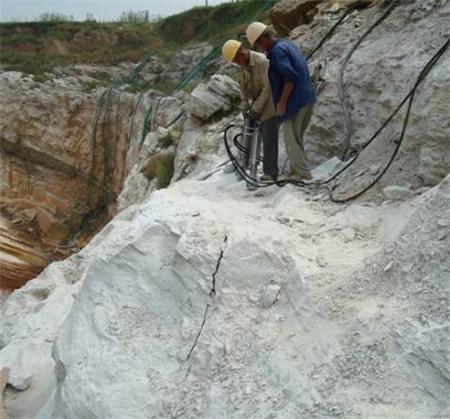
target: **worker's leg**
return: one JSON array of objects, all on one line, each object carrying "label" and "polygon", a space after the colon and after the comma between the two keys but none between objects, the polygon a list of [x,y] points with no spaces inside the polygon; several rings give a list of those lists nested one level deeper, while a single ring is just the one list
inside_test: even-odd
[{"label": "worker's leg", "polygon": [[305,157],[303,137],[312,115],[313,105],[299,109],[301,110],[298,113],[295,117],[288,120],[283,124],[283,132],[287,154],[292,168],[301,175],[306,176],[310,174],[310,172]]},{"label": "worker's leg", "polygon": [[277,118],[273,117],[261,122],[260,129],[263,140],[263,152],[264,158],[263,171],[265,175],[268,175],[275,179],[277,178],[278,174],[278,131]]}]

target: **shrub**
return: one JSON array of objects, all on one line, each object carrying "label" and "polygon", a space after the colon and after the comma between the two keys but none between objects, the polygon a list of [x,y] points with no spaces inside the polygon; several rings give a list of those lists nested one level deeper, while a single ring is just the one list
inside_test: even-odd
[{"label": "shrub", "polygon": [[51,79],[50,78],[47,74],[46,74],[38,73],[33,75],[33,80],[36,82],[43,83]]},{"label": "shrub", "polygon": [[174,161],[175,157],[174,153],[159,153],[151,156],[147,163],[141,171],[147,178],[152,179],[157,178],[157,184],[159,189],[167,187],[169,184],[174,172]]},{"label": "shrub", "polygon": [[260,20],[263,18],[260,14],[275,4],[275,0],[248,0],[235,3],[227,2],[214,7],[202,6],[168,17],[159,22],[156,26],[159,33],[166,40],[183,44],[190,41],[195,40],[199,41],[207,38],[209,42],[218,41],[222,41],[230,29],[233,35],[236,31],[236,25],[244,25],[243,31],[249,22],[256,19]]},{"label": "shrub", "polygon": [[163,92],[165,94],[171,94],[177,84],[177,83],[167,78],[163,77],[159,77],[156,81],[151,84],[150,87],[155,90]]},{"label": "shrub", "polygon": [[170,132],[169,130],[163,137],[159,138],[159,143],[162,148],[167,148],[171,146],[174,142],[174,141],[171,130]]},{"label": "shrub", "polygon": [[138,31],[131,28],[128,28],[123,30],[119,32],[117,40],[118,40],[118,45],[125,47],[135,48],[144,45],[144,41]]},{"label": "shrub", "polygon": [[[72,65],[78,63],[93,63],[115,65],[124,61],[138,62],[145,55],[151,52],[164,59],[170,56],[174,48],[163,43],[153,31],[150,23],[112,23],[60,21],[53,20],[21,23],[0,23],[0,36],[1,60],[4,69],[21,71],[34,74],[50,71],[56,66]],[[58,18],[49,14],[44,19],[54,19]],[[61,44],[54,41],[63,42],[64,49],[55,47]]]},{"label": "shrub", "polygon": [[122,12],[118,20],[119,22],[136,23],[146,23],[150,21],[149,11],[147,10],[143,10],[145,11],[141,11],[133,12],[135,11]]},{"label": "shrub", "polygon": [[62,22],[73,21],[73,16],[70,16],[59,13],[51,12],[53,13],[44,13],[40,15],[39,20],[42,22]]}]

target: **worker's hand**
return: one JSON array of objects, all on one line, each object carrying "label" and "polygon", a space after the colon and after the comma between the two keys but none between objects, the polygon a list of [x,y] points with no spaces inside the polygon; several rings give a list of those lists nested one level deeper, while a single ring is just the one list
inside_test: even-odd
[{"label": "worker's hand", "polygon": [[286,103],[281,101],[277,104],[276,109],[276,114],[280,116],[285,114],[286,112]]},{"label": "worker's hand", "polygon": [[250,111],[251,107],[251,106],[248,102],[244,100],[245,101],[241,101],[240,108],[240,109],[243,113],[247,113],[246,112]]},{"label": "worker's hand", "polygon": [[249,112],[249,114],[252,118],[256,120],[260,120],[261,119],[261,115],[258,111],[257,113],[254,109],[251,109]]}]

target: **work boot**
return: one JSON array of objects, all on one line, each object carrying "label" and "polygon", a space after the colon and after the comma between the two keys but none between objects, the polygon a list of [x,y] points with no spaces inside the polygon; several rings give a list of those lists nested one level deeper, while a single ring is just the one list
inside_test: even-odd
[{"label": "work boot", "polygon": [[305,172],[301,174],[295,171],[289,171],[289,172],[279,177],[279,180],[286,181],[307,181],[312,180],[312,176],[310,172]]},{"label": "work boot", "polygon": [[310,171],[301,172],[297,172],[297,171],[291,168],[288,173],[286,178],[290,178],[298,180],[311,180],[312,178]]},{"label": "work boot", "polygon": [[309,171],[307,172],[306,172],[299,174],[300,178],[302,178],[304,180],[312,180],[312,176],[310,171]]},{"label": "work boot", "polygon": [[268,174],[264,174],[258,179],[262,182],[276,182],[277,180],[277,176],[275,176]]},{"label": "work boot", "polygon": [[310,171],[309,170],[300,172],[298,172],[290,165],[289,164],[289,169],[287,174],[286,177],[289,178],[297,179],[302,180],[312,180],[312,176]]}]

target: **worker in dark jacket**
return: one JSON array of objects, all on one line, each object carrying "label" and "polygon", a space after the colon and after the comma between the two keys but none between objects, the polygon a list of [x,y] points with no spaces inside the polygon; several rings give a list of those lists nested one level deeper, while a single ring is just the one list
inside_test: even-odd
[{"label": "worker in dark jacket", "polygon": [[254,22],[246,29],[246,35],[250,44],[265,52],[270,63],[269,70],[269,78],[279,123],[283,122],[282,127],[287,152],[291,167],[287,177],[302,179],[311,179],[311,174],[306,161],[304,147],[304,134],[309,123],[313,110],[313,106],[316,99],[314,87],[311,80],[307,64],[303,55],[295,45],[287,40],[275,38],[266,25],[260,22]]}]

